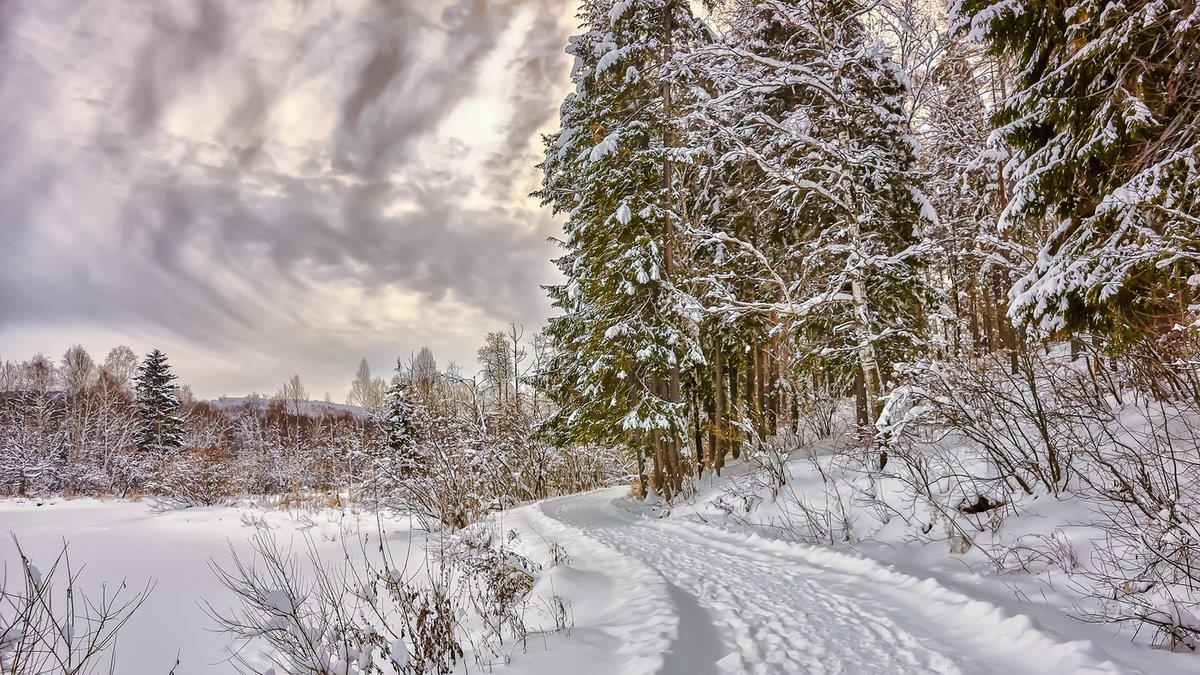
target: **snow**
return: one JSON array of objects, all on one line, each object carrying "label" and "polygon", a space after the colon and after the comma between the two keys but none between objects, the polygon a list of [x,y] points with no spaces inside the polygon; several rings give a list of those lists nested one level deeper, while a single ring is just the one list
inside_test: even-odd
[{"label": "snow", "polygon": [[627,202],[626,201],[622,201],[615,215],[616,218],[621,225],[626,225],[630,222],[632,215]]},{"label": "snow", "polygon": [[613,3],[609,13],[609,18],[610,26],[615,26],[616,24],[628,9],[631,3],[631,0],[618,0]]},{"label": "snow", "polygon": [[[745,464],[730,467],[723,478],[705,477],[694,500],[671,507],[657,500],[633,501],[623,486],[533,503],[491,516],[495,531],[544,568],[534,587],[531,606],[548,607],[559,598],[569,618],[568,630],[557,630],[549,618],[532,618],[529,627],[536,637],[492,664],[496,673],[654,673],[937,672],[941,673],[1194,672],[1194,656],[1146,649],[1113,632],[1068,617],[1069,595],[1027,579],[1005,582],[980,575],[931,546],[907,545],[897,527],[885,527],[859,548],[802,544],[774,537],[768,523],[779,514],[779,505],[765,498],[750,514],[759,522],[730,518],[724,500],[746,475]],[[86,563],[84,584],[124,580],[135,588],[153,579],[153,593],[118,639],[118,673],[165,673],[179,657],[184,673],[229,673],[227,638],[214,631],[202,603],[223,609],[234,600],[209,572],[207,560],[229,561],[229,546],[244,554],[248,539],[258,528],[269,527],[281,541],[314,541],[322,555],[337,561],[346,543],[374,531],[374,520],[335,510],[300,512],[225,506],[157,514],[146,502],[84,500],[0,501],[0,527],[14,531],[35,561],[50,556],[66,538],[75,562]],[[807,458],[789,461],[790,490],[813,495],[821,482]],[[1047,503],[1030,517],[1047,532],[1073,517],[1068,503]],[[400,522],[385,522],[384,531],[394,551],[421,544],[422,536]],[[391,657],[402,664],[408,657],[405,644],[390,644]],[[1075,541],[1089,533],[1060,527],[1061,536]],[[16,559],[10,546],[0,556],[10,567]],[[281,593],[273,602],[283,608],[290,601]]]},{"label": "snow", "polygon": [[592,148],[589,154],[589,161],[594,163],[598,161],[616,150],[618,146],[618,139],[620,132],[619,130],[613,132],[608,135]]},{"label": "snow", "polygon": [[[558,541],[572,556],[573,564],[588,564],[592,584],[583,598],[575,597],[577,631],[583,617],[594,617],[593,628],[624,645],[619,666],[626,673],[657,672],[988,672],[1004,668],[1029,673],[1090,669],[1097,673],[1120,671],[1091,641],[1061,639],[1038,628],[1032,619],[945,587],[933,579],[910,576],[871,559],[815,547],[787,543],[684,519],[658,519],[623,496],[621,487],[537,503],[507,517]],[[607,604],[638,608],[637,612],[580,614],[580,605],[597,604],[596,594],[603,589]]]},{"label": "snow", "polygon": [[408,664],[410,660],[410,655],[407,646],[403,640],[397,639],[390,644],[389,656],[393,662],[402,667]]},{"label": "snow", "polygon": [[[126,675],[160,675],[171,670],[177,657],[181,663],[177,673],[231,673],[229,638],[213,630],[215,625],[205,611],[205,602],[222,611],[236,604],[234,596],[218,582],[209,567],[209,560],[222,565],[229,564],[231,548],[244,557],[250,553],[249,540],[259,528],[269,528],[279,541],[303,552],[310,538],[324,558],[337,562],[343,555],[343,542],[354,551],[360,532],[376,541],[374,517],[365,517],[361,522],[352,513],[330,510],[312,512],[253,509],[246,507],[214,507],[159,513],[147,502],[84,499],[35,501],[11,499],[0,501],[0,530],[15,534],[32,562],[52,561],[66,540],[73,567],[83,567],[80,584],[86,593],[99,595],[100,584],[107,583],[110,589],[124,581],[134,591],[153,586],[147,601],[117,636],[117,672]],[[393,550],[401,551],[422,537],[403,522],[385,522],[384,530]],[[11,572],[18,561],[15,548],[8,542],[0,547],[0,563]],[[286,607],[289,601],[280,594],[276,600]]]},{"label": "snow", "polygon": [[[1195,656],[1150,649],[1130,641],[1129,633],[1085,623],[1070,615],[1075,597],[1060,573],[995,577],[966,566],[970,556],[952,556],[938,546],[909,543],[898,518],[856,546],[815,546],[782,540],[769,528],[730,518],[720,502],[746,473],[745,463],[728,469],[724,478],[705,477],[694,500],[669,507],[657,500],[633,501],[621,487],[533,503],[503,515],[503,527],[536,534],[520,540],[554,541],[571,555],[570,568],[553,568],[562,577],[557,590],[574,608],[575,634],[621,646],[620,652],[593,670],[573,663],[571,672],[758,673],[835,672],[1053,673],[1080,672],[1195,673]],[[1079,549],[1097,532],[1071,523],[1083,521],[1085,508],[1076,502],[1047,499],[1026,508],[1010,527],[1034,535],[1053,536]],[[787,461],[793,495],[819,495],[822,480],[808,458]],[[752,512],[765,525],[779,513],[778,504],[766,497]]]}]

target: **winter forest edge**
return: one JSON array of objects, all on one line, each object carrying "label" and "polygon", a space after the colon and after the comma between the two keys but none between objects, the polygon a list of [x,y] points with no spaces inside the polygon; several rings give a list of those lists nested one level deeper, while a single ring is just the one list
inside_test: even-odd
[{"label": "winter forest edge", "polygon": [[[1065,636],[1096,629],[1122,646],[1069,653],[1055,667],[1194,668],[1200,628],[1200,7],[1195,1],[867,0],[581,0],[570,44],[572,90],[561,103],[559,127],[543,137],[542,187],[531,196],[562,221],[552,315],[538,333],[515,323],[482,337],[475,376],[435,358],[436,345],[396,360],[382,377],[363,359],[343,403],[313,400],[297,375],[271,395],[198,401],[157,348],[143,357],[120,345],[98,363],[79,345],[62,356],[0,361],[0,490],[11,513],[69,501],[137,503],[160,518],[229,512],[252,536],[249,548],[211,555],[210,580],[230,601],[203,600],[210,628],[230,645],[227,668],[256,673],[535,672],[530,654],[587,634],[589,606],[571,592],[571,566],[596,553],[529,505],[602,488],[622,490],[621,512],[685,527],[712,526],[768,551],[755,537],[885,561],[918,577],[954,565],[1026,601],[1042,619],[1038,631]],[[117,648],[121,631],[155,595],[149,580],[132,579],[116,594],[82,582],[67,541],[50,558],[25,554],[20,529],[12,528],[16,559],[0,580],[0,670],[6,673],[96,672],[138,656]],[[751,664],[742,653],[738,671],[787,672],[799,662]],[[663,661],[623,662],[625,672],[658,672]],[[386,542],[405,531],[407,554]],[[282,513],[298,535],[285,543]]]}]

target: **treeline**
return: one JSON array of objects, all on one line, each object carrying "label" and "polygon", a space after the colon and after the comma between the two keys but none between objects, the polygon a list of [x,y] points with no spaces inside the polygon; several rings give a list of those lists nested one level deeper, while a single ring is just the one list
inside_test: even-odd
[{"label": "treeline", "polygon": [[0,493],[27,496],[54,494],[104,495],[171,494],[188,503],[212,503],[232,494],[301,494],[311,491],[333,491],[351,484],[361,469],[351,460],[369,445],[373,432],[370,418],[347,413],[299,414],[285,384],[274,398],[252,398],[242,405],[228,408],[195,399],[187,385],[178,386],[165,354],[155,349],[141,361],[128,346],[115,347],[101,364],[96,364],[81,346],[71,347],[57,364],[41,354],[25,362],[0,362]]},{"label": "treeline", "polygon": [[[186,385],[179,385],[165,355],[156,349],[140,361],[129,347],[117,347],[98,365],[81,346],[71,347],[57,364],[41,354],[25,362],[0,361],[0,494],[31,496],[54,494],[152,496],[166,508],[211,504],[242,496],[271,496],[284,503],[380,505],[412,512],[430,525],[463,526],[491,508],[602,485],[624,478],[629,473],[619,453],[592,447],[556,448],[535,436],[536,426],[547,414],[547,402],[526,384],[536,360],[516,326],[509,333],[491,333],[479,354],[482,376],[465,379],[453,366],[441,371],[428,348],[397,366],[387,379],[372,376],[365,359],[350,387],[349,406],[311,400],[297,375],[271,396],[197,401]],[[420,459],[398,474],[399,429],[405,431],[404,450]]]},{"label": "treeline", "polygon": [[559,266],[566,281],[549,289],[557,312],[546,330],[554,350],[541,382],[556,408],[546,427],[562,444],[593,443],[623,447],[644,467],[642,488],[670,497],[685,489],[690,475],[720,468],[748,446],[826,420],[833,401],[852,395],[865,443],[875,443],[878,469],[888,465],[887,447],[875,438],[875,421],[915,367],[995,356],[1017,374],[1021,355],[1068,338],[1098,359],[1131,354],[1165,372],[1192,367],[1181,351],[1196,329],[1200,171],[1197,8],[1194,2],[1127,3],[1077,2],[1071,7],[1029,0],[958,0],[946,8],[914,0],[714,0],[702,18],[686,0],[583,0],[578,16],[582,30],[569,41],[574,88],[561,105],[561,130],[545,138],[544,184],[537,195],[566,219]]}]

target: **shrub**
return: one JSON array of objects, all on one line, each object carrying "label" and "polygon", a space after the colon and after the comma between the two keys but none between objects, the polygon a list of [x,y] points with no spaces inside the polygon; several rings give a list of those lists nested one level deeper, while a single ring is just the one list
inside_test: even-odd
[{"label": "shrub", "polygon": [[160,477],[154,486],[161,505],[170,508],[213,505],[222,502],[233,495],[233,455],[222,448],[208,447],[185,449],[169,456],[163,463]]},{"label": "shrub", "polygon": [[117,635],[147,598],[151,589],[150,585],[134,593],[123,583],[111,595],[105,587],[98,598],[85,594],[79,586],[80,567],[73,567],[65,543],[47,569],[40,569],[29,559],[14,535],[13,540],[19,555],[19,576],[15,581],[4,575],[0,582],[0,672],[27,675],[57,674],[78,675],[94,672],[106,662],[115,664],[114,648]]}]

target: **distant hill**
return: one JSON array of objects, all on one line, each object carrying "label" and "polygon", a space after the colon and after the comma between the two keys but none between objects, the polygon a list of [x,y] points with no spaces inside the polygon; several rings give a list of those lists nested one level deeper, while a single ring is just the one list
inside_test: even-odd
[{"label": "distant hill", "polygon": [[[348,414],[358,417],[369,417],[368,411],[361,407],[354,405],[308,400],[300,403],[300,412],[310,416],[319,416],[323,414]],[[208,403],[219,409],[230,409],[248,405],[257,406],[264,409],[270,405],[273,401],[272,397],[251,395],[238,397],[223,396],[216,399],[209,400]]]}]

